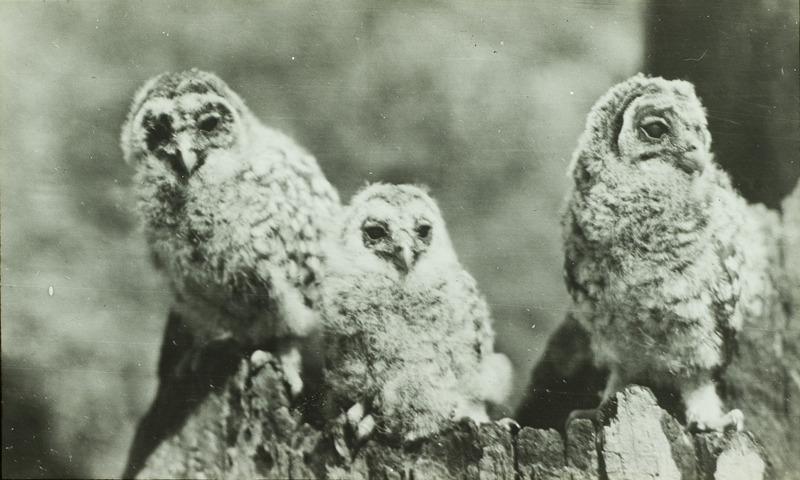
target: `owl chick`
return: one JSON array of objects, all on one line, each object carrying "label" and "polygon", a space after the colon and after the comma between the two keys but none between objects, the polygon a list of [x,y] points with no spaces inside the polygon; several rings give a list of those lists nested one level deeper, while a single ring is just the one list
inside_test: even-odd
[{"label": "owl chick", "polygon": [[486,402],[502,403],[510,387],[511,367],[507,357],[493,351],[494,333],[487,304],[478,291],[474,280],[458,262],[438,206],[421,188],[407,185],[372,184],[359,192],[346,210],[330,256],[328,276],[323,287],[323,325],[326,348],[326,380],[330,389],[328,405],[334,409],[334,416],[344,411],[361,438],[373,429],[408,442],[438,432],[446,421],[467,417],[479,422],[487,422]]},{"label": "owl chick", "polygon": [[743,415],[739,410],[725,411],[714,382],[735,350],[735,338],[742,325],[741,281],[746,262],[741,234],[752,213],[713,159],[705,112],[690,83],[637,75],[613,88],[593,106],[569,170],[574,185],[568,195],[563,219],[566,285],[576,303],[576,316],[590,334],[597,364],[611,372],[603,395],[605,399],[631,382],[678,392],[684,405],[687,424],[699,430],[721,430],[742,427]]},{"label": "owl chick", "polygon": [[[216,75],[194,69],[177,74],[164,73],[149,80],[135,96],[120,137],[125,160],[134,167],[139,210],[150,250],[156,265],[165,271],[176,296],[170,321],[186,324],[169,326],[167,331],[189,331],[193,345],[199,347],[227,339],[242,345],[278,344],[286,376],[293,394],[300,392],[299,355],[293,339],[304,337],[319,323],[312,308],[318,299],[318,285],[321,275],[321,241],[328,220],[339,212],[340,204],[337,194],[322,173],[314,158],[285,134],[262,125],[238,96]],[[172,351],[170,357],[181,357]]]}]

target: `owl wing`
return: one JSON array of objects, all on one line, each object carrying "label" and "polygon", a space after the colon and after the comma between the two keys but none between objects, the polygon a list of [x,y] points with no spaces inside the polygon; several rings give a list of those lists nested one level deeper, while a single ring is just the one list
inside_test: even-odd
[{"label": "owl wing", "polygon": [[496,335],[493,325],[489,307],[485,299],[478,290],[476,280],[463,269],[458,275],[454,284],[460,290],[450,296],[462,306],[464,314],[463,329],[472,336],[474,362],[477,364],[476,376],[466,382],[471,390],[470,394],[479,400],[499,404],[505,401],[512,379],[512,367],[507,357],[494,351],[494,346]]},{"label": "owl wing", "polygon": [[713,290],[718,322],[717,328],[726,344],[726,363],[730,360],[730,356],[737,351],[736,335],[743,327],[744,322],[752,318],[759,318],[767,314],[763,311],[774,300],[770,298],[777,289],[779,282],[775,277],[780,270],[780,260],[774,252],[780,251],[775,244],[780,235],[780,222],[777,212],[769,210],[762,205],[749,205],[741,198],[737,196],[735,207],[730,214],[737,216],[741,227],[727,242],[718,241],[717,253],[723,272]]},{"label": "owl wing", "polygon": [[575,216],[576,205],[570,201],[563,220],[564,265],[564,281],[569,293],[577,304],[597,301],[604,283],[602,272],[597,266],[591,254],[592,248]]},{"label": "owl wing", "polygon": [[480,361],[487,355],[493,352],[495,335],[492,325],[488,304],[478,290],[476,282],[470,274],[461,268],[454,276],[452,280],[448,282],[449,288],[441,292],[452,301],[455,309],[455,316],[457,320],[451,327],[469,336],[473,345],[475,360]]},{"label": "owl wing", "polygon": [[710,173],[713,182],[718,186],[715,190],[718,201],[711,204],[711,227],[714,231],[713,246],[718,266],[718,275],[711,279],[711,290],[712,310],[716,320],[715,330],[723,341],[723,365],[727,365],[737,350],[736,334],[742,329],[743,313],[741,304],[743,276],[750,276],[745,272],[747,250],[760,243],[757,238],[752,238],[750,225],[761,221],[750,214],[748,206],[744,200],[735,193],[726,174],[720,169],[714,167]]},{"label": "owl wing", "polygon": [[262,149],[257,158],[253,159],[253,169],[260,208],[252,208],[247,212],[250,217],[244,224],[248,226],[254,258],[256,276],[267,283],[282,316],[287,319],[288,333],[304,336],[317,324],[316,315],[310,310],[319,300],[319,283],[322,276],[323,242],[333,218],[338,214],[340,207],[338,194],[326,179],[313,158],[300,147],[278,132],[269,131],[277,135],[274,142]]}]

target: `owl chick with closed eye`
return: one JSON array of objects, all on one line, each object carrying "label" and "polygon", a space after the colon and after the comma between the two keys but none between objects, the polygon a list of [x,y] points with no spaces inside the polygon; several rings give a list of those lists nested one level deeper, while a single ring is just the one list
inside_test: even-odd
[{"label": "owl chick with closed eye", "polygon": [[379,432],[408,441],[437,433],[447,421],[467,417],[479,422],[488,421],[486,402],[502,402],[507,394],[511,377],[511,366],[506,356],[493,352],[494,333],[487,304],[478,291],[474,280],[459,264],[437,204],[421,188],[407,185],[372,184],[358,193],[347,208],[330,256],[329,275],[323,288],[323,324],[326,347],[326,380],[330,390],[328,405],[336,415],[346,416],[360,438],[375,428]]},{"label": "owl chick with closed eye", "polygon": [[590,334],[597,364],[610,372],[604,399],[631,382],[678,392],[684,405],[687,424],[699,430],[741,429],[743,416],[739,410],[725,411],[714,381],[733,355],[746,308],[741,285],[762,274],[746,257],[745,233],[759,217],[732,188],[729,180],[714,160],[705,112],[690,83],[638,75],[612,88],[592,109],[569,171],[574,183],[563,215],[566,285],[576,303],[577,317]]}]

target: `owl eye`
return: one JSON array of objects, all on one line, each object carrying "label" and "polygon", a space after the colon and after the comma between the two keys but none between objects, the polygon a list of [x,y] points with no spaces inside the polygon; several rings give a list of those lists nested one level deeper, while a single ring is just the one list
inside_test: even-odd
[{"label": "owl eye", "polygon": [[641,124],[640,128],[645,135],[650,138],[655,139],[659,139],[669,132],[669,126],[664,120],[657,118],[652,119],[647,119]]},{"label": "owl eye", "polygon": [[368,225],[363,228],[364,233],[372,240],[379,240],[387,236],[387,232],[385,228],[379,225]]},{"label": "owl eye", "polygon": [[206,132],[210,132],[214,130],[218,126],[220,119],[220,117],[216,115],[208,115],[201,118],[198,123],[198,128]]},{"label": "owl eye", "polygon": [[429,234],[430,234],[431,226],[426,224],[425,224],[418,226],[416,230],[418,235],[420,239],[424,239],[428,238]]},{"label": "owl eye", "polygon": [[165,115],[161,115],[155,122],[146,127],[147,133],[146,141],[149,149],[153,149],[170,139],[172,132],[169,118]]}]

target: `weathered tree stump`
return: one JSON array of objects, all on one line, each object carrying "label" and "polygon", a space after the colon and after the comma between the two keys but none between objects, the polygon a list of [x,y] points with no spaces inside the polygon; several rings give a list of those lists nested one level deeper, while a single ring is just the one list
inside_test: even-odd
[{"label": "weathered tree stump", "polygon": [[328,433],[305,422],[299,412],[292,408],[278,363],[271,354],[258,350],[249,358],[241,358],[237,370],[218,388],[213,389],[187,414],[180,427],[161,438],[134,473],[137,478],[312,478],[345,479],[368,478],[395,479],[519,479],[676,478],[715,477],[717,471],[746,468],[753,478],[764,478],[766,463],[751,436],[745,433],[711,434],[693,436],[657,405],[655,398],[646,388],[630,387],[603,407],[602,423],[596,427],[588,419],[571,422],[565,438],[555,430],[524,428],[516,433],[496,423],[477,425],[468,420],[454,423],[438,435],[408,444],[398,445],[375,438],[354,449],[351,459],[338,454]]}]

